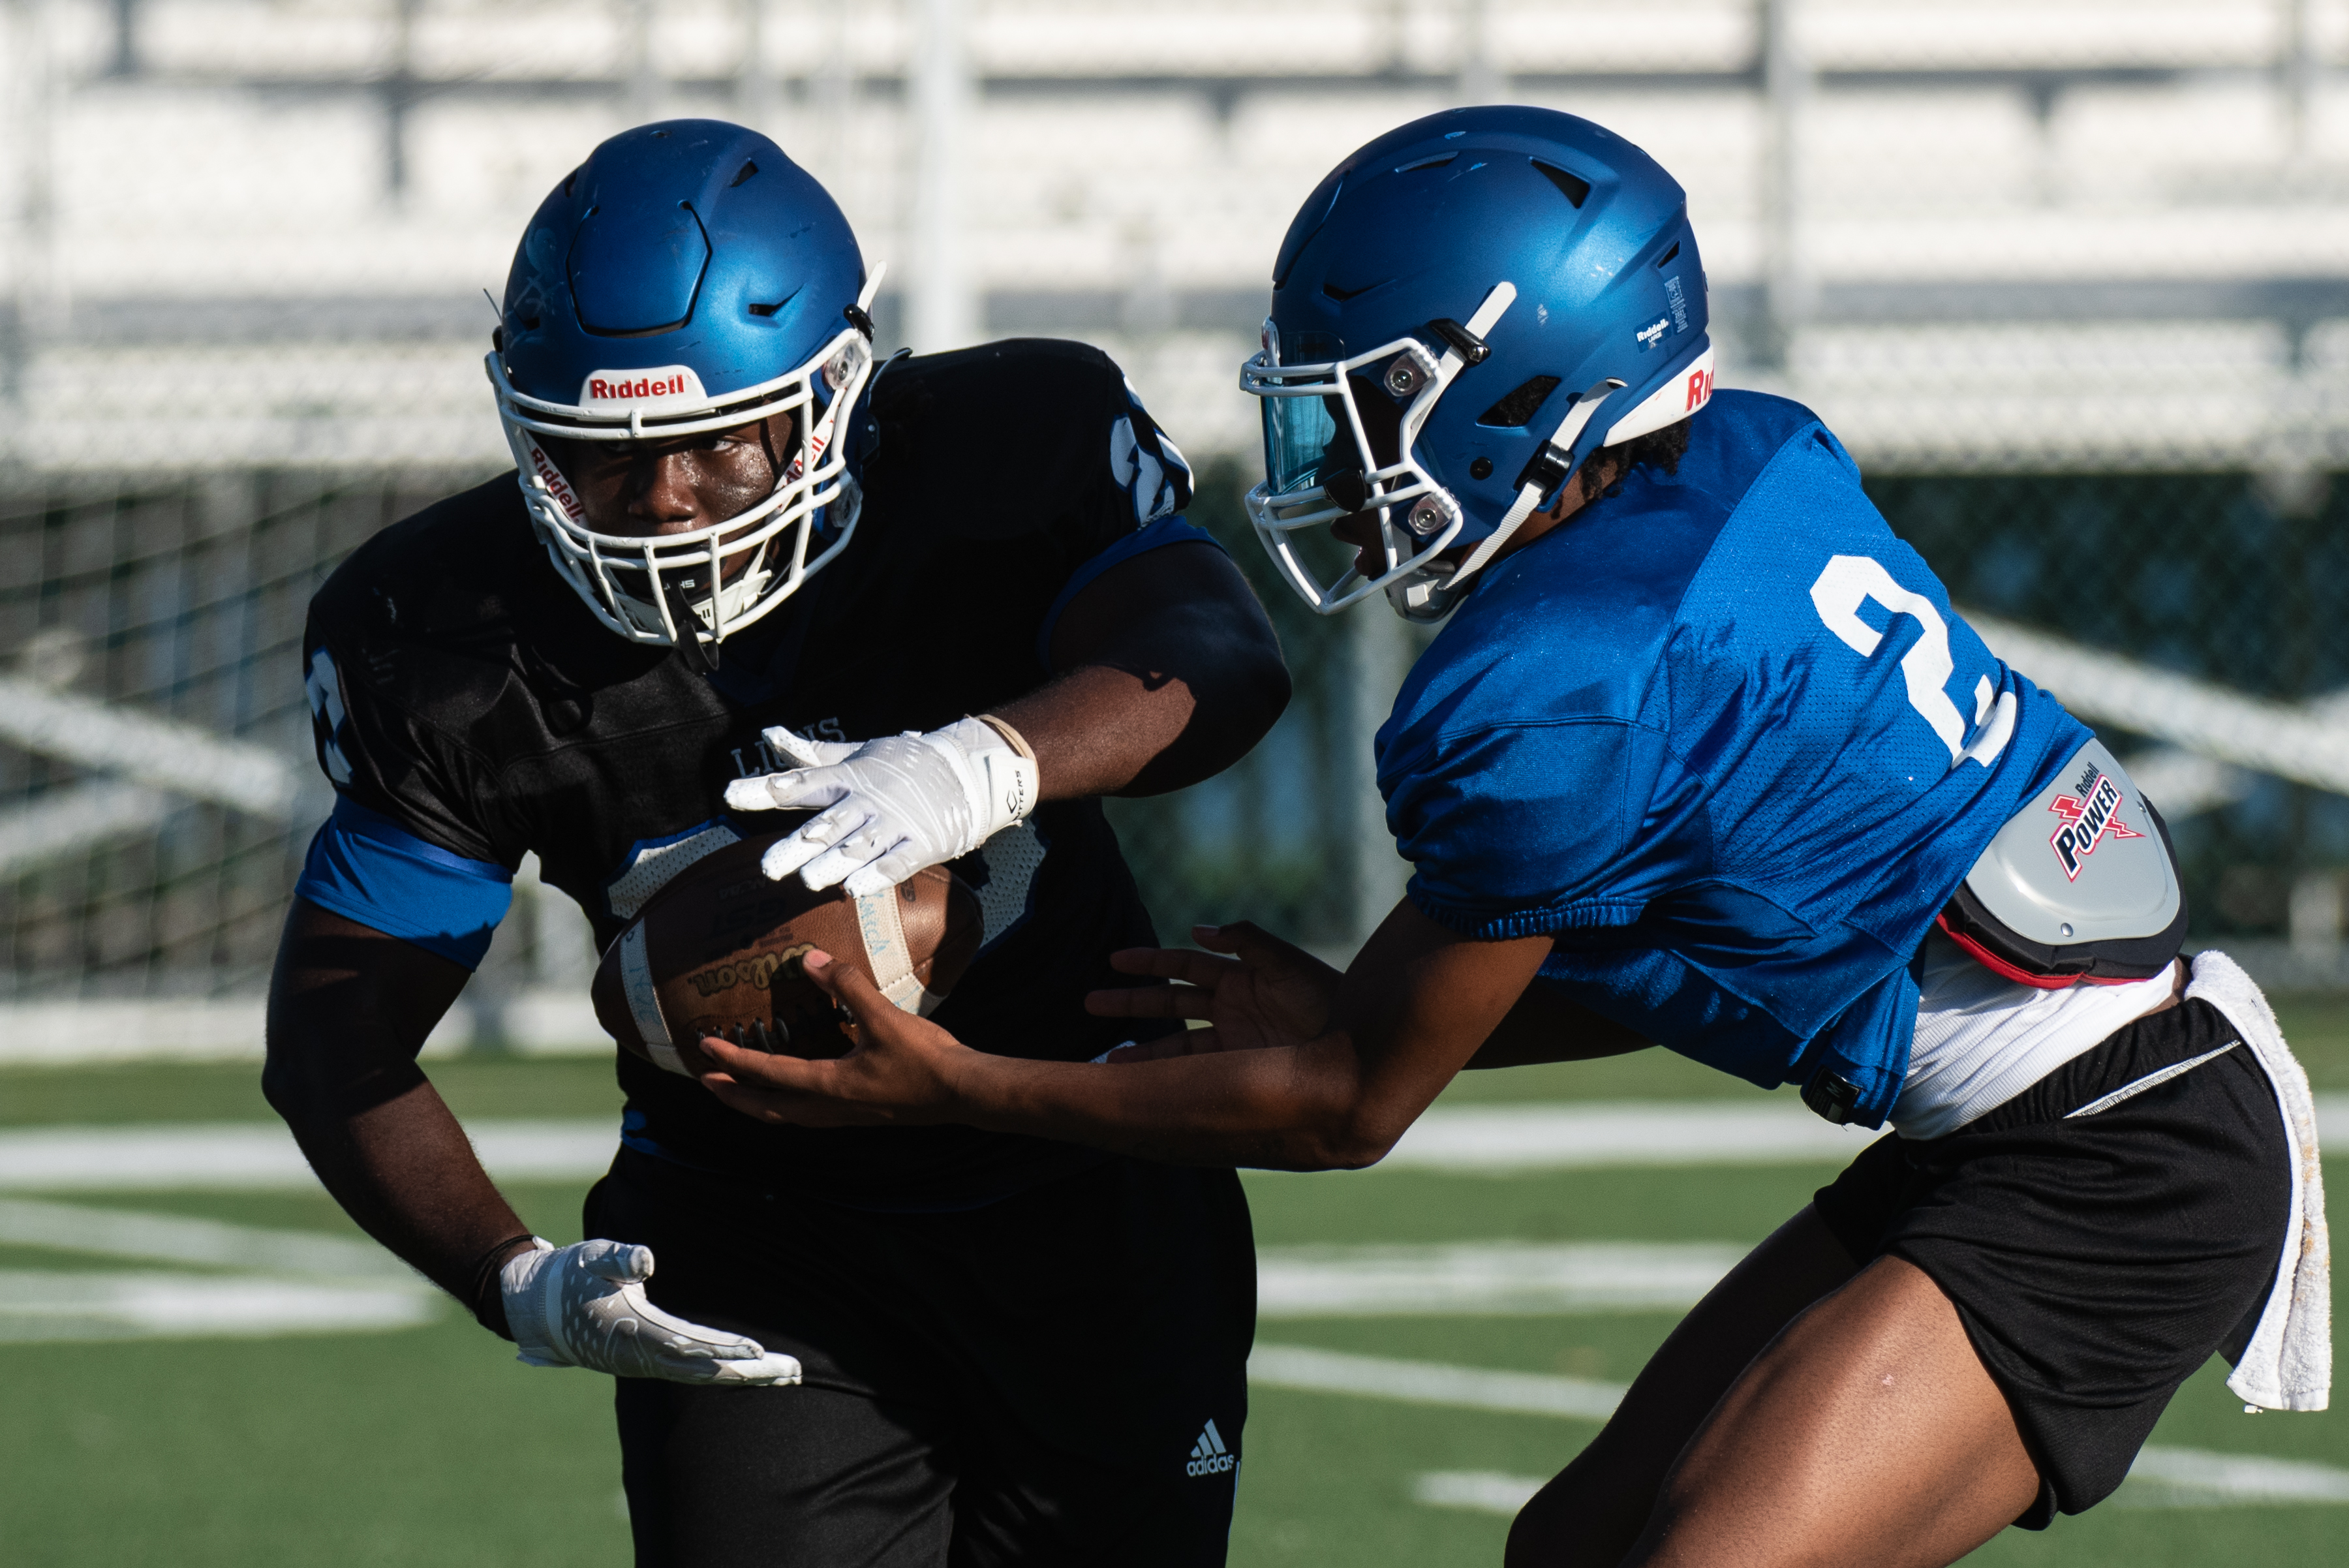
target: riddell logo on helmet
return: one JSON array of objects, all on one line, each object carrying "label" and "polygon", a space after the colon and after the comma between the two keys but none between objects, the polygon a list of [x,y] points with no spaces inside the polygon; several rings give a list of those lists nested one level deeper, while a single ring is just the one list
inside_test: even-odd
[{"label": "riddell logo on helmet", "polygon": [[700,403],[708,400],[695,370],[683,365],[633,370],[595,370],[585,379],[579,400],[581,404],[684,400]]},{"label": "riddell logo on helmet", "polygon": [[1692,412],[1703,407],[1710,400],[1713,388],[1713,371],[1708,365],[1691,371],[1687,379],[1685,412]]},{"label": "riddell logo on helmet", "polygon": [[584,515],[583,509],[574,493],[558,469],[534,441],[529,448],[534,472],[543,482],[546,490],[560,504],[567,516],[574,522],[581,521]]}]

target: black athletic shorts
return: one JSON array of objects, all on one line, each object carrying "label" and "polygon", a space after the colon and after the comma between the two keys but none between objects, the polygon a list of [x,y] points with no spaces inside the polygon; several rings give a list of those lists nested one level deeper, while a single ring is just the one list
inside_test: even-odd
[{"label": "black athletic shorts", "polygon": [[2016,1523],[2044,1529],[2055,1511],[2077,1514],[2116,1490],[2175,1390],[2216,1352],[2239,1358],[2266,1303],[2281,1259],[2292,1189],[2289,1146],[2274,1090],[2247,1044],[2086,1116],[2071,1113],[2240,1038],[2223,1013],[2199,999],[2133,1022],[2008,1103],[1939,1139],[1880,1138],[1814,1199],[1818,1214],[1857,1262],[1895,1255],[1923,1270],[1954,1303],[1977,1354],[2004,1393],[2044,1481],[2038,1503]]},{"label": "black athletic shorts", "polygon": [[976,1210],[875,1214],[756,1191],[626,1148],[585,1202],[585,1234],[649,1245],[656,1256],[650,1299],[688,1319],[745,1334],[802,1362],[802,1386],[719,1389],[646,1379],[617,1379],[616,1403],[637,1563],[684,1568],[978,1568],[993,1564],[1216,1565],[1225,1562],[1246,1410],[1245,1366],[1254,1328],[1254,1246],[1245,1199],[1235,1173],[1110,1160]]}]

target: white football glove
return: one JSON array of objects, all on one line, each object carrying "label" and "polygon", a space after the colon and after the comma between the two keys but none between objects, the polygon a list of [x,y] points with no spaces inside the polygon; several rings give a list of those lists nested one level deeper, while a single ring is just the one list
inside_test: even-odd
[{"label": "white football glove", "polygon": [[650,1304],[641,1285],[654,1272],[653,1253],[647,1247],[594,1239],[559,1249],[535,1237],[533,1250],[515,1254],[502,1266],[501,1283],[508,1322],[524,1364],[541,1366],[579,1366],[620,1376],[652,1377],[687,1383],[761,1386],[800,1384],[802,1365],[791,1355],[769,1353],[754,1340],[683,1321]]},{"label": "white football glove", "polygon": [[850,746],[806,741],[780,727],[763,732],[771,748],[803,764],[795,770],[730,783],[725,802],[733,809],[819,808],[819,814],[767,849],[761,865],[768,878],[781,880],[796,870],[812,891],[843,883],[855,898],[878,894],[926,867],[969,854],[995,834],[1027,816],[1036,804],[1040,774],[1032,754],[1006,725],[967,717],[934,732],[884,737]]}]

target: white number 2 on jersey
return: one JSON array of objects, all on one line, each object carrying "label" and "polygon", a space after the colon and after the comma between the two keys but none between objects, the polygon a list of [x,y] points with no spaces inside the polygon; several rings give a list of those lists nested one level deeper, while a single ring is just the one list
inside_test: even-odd
[{"label": "white number 2 on jersey", "polygon": [[2013,732],[2016,702],[2013,692],[1996,693],[1988,676],[1979,678],[1975,690],[1974,742],[1967,744],[1968,725],[1945,689],[1955,669],[1946,623],[1930,598],[1901,587],[1878,560],[1863,556],[1835,556],[1811,587],[1810,597],[1825,627],[1864,659],[1874,656],[1886,636],[1867,624],[1857,613],[1861,604],[1871,599],[1891,614],[1909,616],[1919,623],[1922,633],[1900,660],[1910,707],[1930,725],[1950,753],[1951,767],[1969,758],[1987,768],[2001,753]]}]

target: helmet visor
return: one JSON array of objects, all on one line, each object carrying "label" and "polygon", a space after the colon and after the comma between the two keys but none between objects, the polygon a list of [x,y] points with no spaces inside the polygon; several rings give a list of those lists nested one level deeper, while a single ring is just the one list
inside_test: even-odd
[{"label": "helmet visor", "polygon": [[1268,475],[1274,492],[1281,494],[1319,483],[1325,472],[1340,469],[1359,469],[1350,433],[1321,391],[1328,382],[1317,381],[1312,391],[1300,390],[1285,396],[1273,391],[1260,398]]},{"label": "helmet visor", "polygon": [[[1309,378],[1268,379],[1251,389],[1259,392],[1270,493],[1280,495],[1326,484],[1340,475],[1352,476],[1352,485],[1362,484],[1370,475],[1392,470],[1399,463],[1403,406],[1369,376],[1325,374]],[[1357,420],[1372,450],[1367,462],[1353,430]],[[1350,487],[1341,479],[1340,491]]]}]

